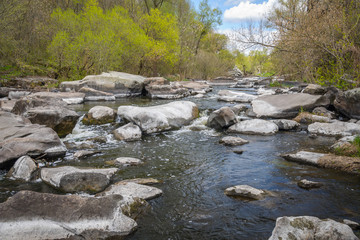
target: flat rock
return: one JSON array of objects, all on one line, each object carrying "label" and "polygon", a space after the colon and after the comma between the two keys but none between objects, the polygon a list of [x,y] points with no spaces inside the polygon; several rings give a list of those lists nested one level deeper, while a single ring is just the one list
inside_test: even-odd
[{"label": "flat rock", "polygon": [[79,89],[79,92],[85,94],[85,100],[88,101],[115,101],[116,99],[115,95],[111,93],[101,91],[93,89],[94,88],[85,87],[81,87],[83,88]]},{"label": "flat rock", "polygon": [[110,165],[114,165],[127,166],[134,166],[143,164],[143,163],[140,159],[128,157],[120,157],[112,161],[107,161],[106,163]]},{"label": "flat rock", "polygon": [[272,120],[270,121],[274,123],[278,126],[279,130],[293,130],[299,127],[301,125],[297,122],[292,120],[282,119],[278,119],[280,120]]},{"label": "flat rock", "polygon": [[223,137],[219,142],[219,143],[230,146],[238,146],[243,145],[248,143],[250,142],[239,137],[227,136],[225,137]]},{"label": "flat rock", "polygon": [[240,92],[225,90],[220,90],[218,93],[219,97],[218,99],[219,101],[234,102],[238,102],[247,103],[251,102],[257,98],[257,96]]},{"label": "flat rock", "polygon": [[133,232],[137,226],[136,222],[122,213],[121,206],[123,203],[121,196],[111,196],[100,198],[77,196],[79,195],[59,195],[44,193],[39,193],[28,191],[21,191],[8,199],[6,202],[0,203],[0,235],[2,239],[16,240],[37,239],[104,239],[110,237],[123,237]]},{"label": "flat rock", "polygon": [[233,133],[251,134],[260,135],[272,135],[278,132],[279,128],[278,127],[275,123],[269,121],[258,119],[254,119],[252,120],[248,120],[242,121],[236,124],[231,126],[228,130],[228,132]]},{"label": "flat rock", "polygon": [[326,93],[326,89],[323,87],[319,85],[315,84],[310,84],[304,89],[303,89],[302,93],[305,93],[313,95],[322,95]]},{"label": "flat rock", "polygon": [[319,239],[336,240],[341,239],[354,240],[358,240],[350,227],[345,224],[340,223],[330,219],[322,220],[316,217],[308,216],[301,216],[297,217],[283,217],[277,218],[275,227],[269,240],[290,239]]},{"label": "flat rock", "polygon": [[356,89],[349,90],[345,92],[341,92],[337,95],[335,100],[334,103],[335,108],[341,113],[350,118],[359,119],[360,119],[360,88],[356,88]]},{"label": "flat rock", "polygon": [[322,106],[326,106],[330,104],[329,100],[319,95],[313,95],[302,93],[297,93],[293,94],[273,95],[262,96],[252,101],[252,106],[255,113],[257,117],[262,118],[291,118],[295,117],[299,113],[300,109],[307,111],[312,111],[316,107]]},{"label": "flat rock", "polygon": [[26,96],[30,94],[31,94],[31,92],[25,91],[10,91],[8,95],[8,97],[10,100],[21,99],[21,98]]},{"label": "flat rock", "polygon": [[80,150],[74,153],[74,158],[78,158],[79,159],[88,157],[96,154],[100,152],[98,151],[84,150]]},{"label": "flat rock", "polygon": [[122,141],[134,141],[141,140],[142,136],[142,132],[140,128],[136,125],[132,123],[129,123],[113,131],[113,133],[116,139]]},{"label": "flat rock", "polygon": [[323,183],[311,181],[304,179],[300,180],[297,184],[300,188],[306,189],[319,188],[323,186]]},{"label": "flat rock", "polygon": [[195,103],[187,101],[178,101],[156,106],[147,107],[125,106],[120,106],[118,109],[118,115],[122,118],[139,126],[143,132],[148,133],[160,132],[179,128],[190,123],[193,120],[198,117],[199,111],[197,106]]},{"label": "flat rock", "polygon": [[262,190],[254,188],[250,186],[246,185],[239,185],[232,187],[228,188],[225,190],[225,194],[228,196],[246,198],[244,199],[256,200],[260,200],[264,198],[266,194],[266,192]]},{"label": "flat rock", "polygon": [[291,161],[301,163],[316,165],[318,165],[319,159],[325,156],[327,154],[317,153],[304,151],[300,151],[294,154],[286,154],[282,155],[282,157],[289,161]]},{"label": "flat rock", "polygon": [[84,101],[85,95],[84,93],[74,92],[38,92],[30,95],[28,96],[31,97],[36,97],[46,99],[57,99],[61,100],[65,102],[69,105],[76,104],[82,104]]},{"label": "flat rock", "polygon": [[330,118],[324,116],[320,116],[316,115],[306,112],[301,112],[303,113],[299,113],[299,115],[293,120],[299,123],[307,124],[316,123],[314,122],[328,123],[332,121]]},{"label": "flat rock", "polygon": [[84,117],[82,121],[85,125],[99,125],[103,124],[110,123],[114,122],[116,117],[116,112],[111,108],[104,106],[96,106],[92,108],[89,111]]},{"label": "flat rock", "polygon": [[28,156],[23,156],[16,161],[14,165],[10,170],[8,174],[12,179],[18,179],[26,181],[28,181],[31,179],[32,173],[36,171],[37,170],[37,166],[34,161],[33,159]]},{"label": "flat rock", "polygon": [[131,182],[144,185],[152,185],[161,183],[161,181],[153,178],[137,178],[133,179],[128,179],[121,181],[124,182]]},{"label": "flat rock", "polygon": [[223,107],[211,113],[207,121],[207,126],[215,129],[220,130],[227,128],[236,123],[237,123],[237,119],[235,114],[230,107]]},{"label": "flat rock", "polygon": [[98,192],[103,190],[107,187],[110,182],[110,178],[119,170],[117,168],[97,169],[91,169],[79,168],[68,166],[63,167],[49,168],[45,168],[41,169],[41,179],[48,184],[54,187],[59,188],[66,192],[72,192],[83,191]]},{"label": "flat rock", "polygon": [[360,125],[355,123],[352,123],[337,121],[330,123],[321,123],[317,122],[309,125],[308,128],[309,133],[313,134],[329,136],[344,136],[359,135],[360,133]]}]

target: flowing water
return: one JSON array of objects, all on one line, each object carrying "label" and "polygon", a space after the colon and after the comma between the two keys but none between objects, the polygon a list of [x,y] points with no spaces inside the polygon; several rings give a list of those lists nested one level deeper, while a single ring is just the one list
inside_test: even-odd
[{"label": "flowing water", "polygon": [[[226,134],[217,132],[205,126],[209,112],[226,105],[235,105],[216,101],[216,92],[225,87],[215,87],[212,93],[207,94],[205,98],[196,98],[190,97],[184,100],[194,101],[198,105],[202,116],[190,125],[174,131],[145,136],[142,141],[128,143],[116,141],[110,133],[118,126],[109,124],[100,126],[90,127],[78,123],[72,134],[63,139],[70,150],[66,157],[50,164],[55,166],[66,165],[94,167],[107,167],[104,162],[119,157],[135,157],[145,161],[144,165],[124,168],[115,177],[114,182],[124,179],[152,177],[162,181],[155,186],[163,190],[163,196],[149,201],[152,209],[137,219],[140,228],[127,239],[267,239],[275,225],[276,218],[282,216],[308,215],[339,220],[348,219],[360,222],[360,177],[325,169],[288,162],[279,157],[280,154],[299,150],[308,150],[326,152],[335,139],[327,137],[310,138],[306,132],[281,132],[273,136],[263,136],[231,134],[246,139],[251,143],[239,147],[228,147],[217,143]],[[0,203],[19,190],[28,189],[41,192],[60,193],[40,181],[29,183],[23,183],[10,180],[4,177],[5,172],[0,172]],[[274,192],[274,196],[258,201],[245,201],[224,196],[224,189],[238,184],[245,184]],[[130,105],[147,106],[168,103],[168,100],[153,100],[138,98],[131,98],[110,102],[93,102],[71,107],[80,113],[84,113],[96,105],[106,105],[115,109],[121,105]],[[296,182],[304,178],[325,183],[324,187],[319,189],[305,190],[298,187]],[[84,160],[74,160],[73,155],[77,147],[100,151],[101,152]],[[239,155],[232,152],[236,148],[243,149],[244,153]],[[254,93],[254,89],[244,89],[250,93]]]}]

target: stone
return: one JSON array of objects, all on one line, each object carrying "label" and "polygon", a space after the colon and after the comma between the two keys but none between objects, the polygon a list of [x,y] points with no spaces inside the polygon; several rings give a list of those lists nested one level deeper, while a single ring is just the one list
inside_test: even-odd
[{"label": "stone", "polygon": [[266,192],[262,190],[254,188],[250,186],[246,185],[239,185],[225,189],[225,193],[227,196],[245,198],[245,199],[254,200],[260,200],[264,198],[266,194]]},{"label": "stone", "polygon": [[18,179],[26,181],[30,181],[32,174],[37,170],[37,166],[34,161],[33,159],[28,156],[22,156],[16,161],[14,165],[10,170],[8,174],[9,175],[11,179]]},{"label": "stone", "polygon": [[310,124],[316,122],[328,123],[331,122],[331,119],[329,118],[328,117],[315,115],[307,112],[301,112],[303,113],[299,113],[299,114],[295,119],[294,117],[294,121],[299,122],[297,123]]},{"label": "stone", "polygon": [[21,98],[26,96],[30,94],[30,92],[24,91],[10,91],[8,95],[8,98],[11,100],[17,99],[21,99]]},{"label": "stone", "polygon": [[132,182],[126,182],[121,181],[121,182],[116,183],[107,188],[106,190],[96,195],[99,196],[120,195],[124,196],[125,197],[138,198],[146,200],[150,200],[158,197],[162,195],[162,190],[159,189],[154,187],[139,184]]},{"label": "stone", "polygon": [[242,121],[230,127],[229,126],[228,132],[233,133],[251,134],[258,135],[272,135],[277,133],[279,129],[277,125],[275,123],[268,121],[260,119],[254,119],[252,120],[248,120]]},{"label": "stone", "polygon": [[85,95],[84,93],[74,92],[38,92],[36,93],[32,93],[32,94],[28,96],[32,98],[34,97],[46,99],[52,99],[61,100],[68,104],[68,105],[77,104],[82,104],[84,101]]},{"label": "stone", "polygon": [[117,98],[121,97],[138,96],[142,94],[144,83],[145,78],[141,76],[120,72],[113,72],[103,73],[99,75],[93,75],[87,76],[83,79],[78,81],[62,82],[60,85],[61,90],[64,92],[75,91],[79,91],[82,87],[87,87],[104,92],[111,93]]},{"label": "stone", "polygon": [[331,146],[332,151],[333,150],[336,150],[337,148],[340,149],[344,149],[350,146],[353,141],[354,141],[356,136],[346,136],[348,137],[344,137],[340,139],[335,143]]},{"label": "stone", "polygon": [[86,87],[82,87],[79,91],[80,93],[84,93],[85,95],[85,100],[88,101],[115,101],[116,99],[115,95],[112,93],[105,92],[93,89],[93,88]]},{"label": "stone", "polygon": [[356,88],[356,89],[349,90],[345,92],[340,92],[338,93],[334,102],[334,105],[337,111],[346,116],[350,118],[360,119],[360,88]]},{"label": "stone", "polygon": [[300,110],[308,111],[312,111],[316,107],[322,106],[326,106],[330,104],[329,100],[319,95],[313,95],[302,93],[293,93],[295,94],[272,95],[261,96],[256,99],[252,101],[253,110],[258,118],[291,118],[296,117]]},{"label": "stone", "polygon": [[8,100],[7,98],[5,99],[1,99],[0,102],[0,110],[3,111],[11,112],[13,109],[17,100]]},{"label": "stone", "polygon": [[141,140],[142,136],[142,132],[140,128],[136,125],[132,123],[129,123],[115,130],[114,131],[113,133],[116,139],[122,141],[134,141]]},{"label": "stone", "polygon": [[287,131],[288,130],[292,130],[296,129],[301,125],[297,122],[292,120],[282,119],[278,119],[280,120],[272,120],[270,121],[274,123],[278,126],[279,130],[283,130]]},{"label": "stone", "polygon": [[84,117],[82,121],[85,125],[98,125],[110,123],[114,122],[116,118],[116,112],[111,108],[104,106],[96,106],[92,108],[91,108],[87,114]]},{"label": "stone", "polygon": [[238,146],[243,145],[248,143],[250,142],[239,137],[225,136],[227,137],[224,137],[218,142],[223,144],[225,145],[232,146]]},{"label": "stone", "polygon": [[232,105],[231,110],[236,114],[234,115],[238,115],[242,112],[245,112],[248,108],[249,107],[244,104],[237,104],[233,106]]},{"label": "stone", "polygon": [[340,223],[333,220],[329,219],[322,220],[316,217],[308,216],[300,216],[298,217],[281,217],[277,218],[275,227],[269,240],[290,239],[319,239],[336,240],[341,239],[354,240],[358,240],[358,239],[353,232],[350,227],[345,224]]},{"label": "stone", "polygon": [[124,182],[131,182],[143,185],[152,185],[161,183],[161,181],[153,178],[137,178],[133,179],[128,179],[121,181]]},{"label": "stone", "polygon": [[220,90],[218,93],[219,97],[218,98],[219,101],[232,102],[237,102],[248,103],[256,99],[257,97],[257,96],[240,92],[225,90]]},{"label": "stone", "polygon": [[240,155],[241,154],[245,151],[241,149],[234,149],[233,152]]},{"label": "stone", "polygon": [[345,220],[344,218],[343,223],[347,225],[352,229],[355,230],[359,230],[360,228],[360,224],[356,222],[346,219]]},{"label": "stone", "polygon": [[34,158],[35,157],[41,156],[46,159],[64,156],[67,150],[67,149],[58,136],[55,131],[50,128],[40,125],[30,123],[30,121],[20,116],[18,116],[8,112],[0,112],[0,169],[6,168],[10,168],[18,158],[27,155]]},{"label": "stone", "polygon": [[122,209],[124,202],[121,196],[115,195],[101,198],[87,197],[76,195],[58,195],[46,193],[38,193],[30,191],[20,191],[5,202],[0,203],[0,235],[2,239],[103,239],[113,237],[123,237],[133,232],[137,226],[136,222],[123,214]]},{"label": "stone", "polygon": [[190,124],[191,121],[198,117],[199,113],[198,107],[195,103],[188,101],[177,101],[166,104],[148,107],[124,106],[120,106],[118,109],[118,114],[121,118],[133,123],[140,127],[141,130],[147,134],[152,133],[165,131],[173,129],[177,129],[185,125]]},{"label": "stone", "polygon": [[258,95],[264,96],[265,95],[272,95],[276,94],[275,90],[271,89],[260,88],[258,89],[257,90]]},{"label": "stone", "polygon": [[317,116],[322,116],[332,119],[336,118],[336,114],[334,112],[330,111],[323,107],[317,107],[311,112],[314,114],[319,115]]},{"label": "stone", "polygon": [[338,121],[334,121],[336,122],[328,123],[321,123],[317,122],[309,125],[308,128],[309,133],[312,134],[330,136],[344,136],[359,135],[360,133],[360,125],[355,123],[350,123]]},{"label": "stone", "polygon": [[143,163],[140,159],[128,157],[120,157],[112,161],[108,161],[105,163],[109,165],[113,165],[130,166],[135,166],[143,164]]},{"label": "stone", "polygon": [[223,107],[215,111],[210,114],[206,124],[207,126],[215,129],[220,130],[227,128],[236,123],[237,123],[237,119],[235,114],[230,107]]},{"label": "stone", "polygon": [[46,183],[54,187],[66,192],[75,192],[82,191],[95,192],[99,192],[103,190],[107,187],[110,182],[110,178],[119,170],[117,168],[97,169],[90,169],[80,168],[69,166],[63,166],[65,167],[47,168],[41,168],[41,179]]},{"label": "stone", "polygon": [[145,83],[144,81],[146,95],[151,98],[166,99],[177,99],[185,97],[190,95],[190,93],[189,89],[185,88],[178,82],[170,82],[167,80],[163,78],[159,77],[160,78],[153,78],[145,79]]},{"label": "stone", "polygon": [[314,84],[310,84],[301,92],[304,93],[314,95],[322,95],[326,93],[326,89],[323,87],[319,85]]},{"label": "stone", "polygon": [[193,81],[182,81],[180,82],[179,82],[182,87],[188,89],[192,95],[199,94],[204,94],[208,92],[212,91],[212,87],[209,85],[203,82]]},{"label": "stone", "polygon": [[300,151],[294,154],[283,154],[282,157],[289,161],[291,161],[301,163],[314,165],[318,165],[319,163],[319,159],[325,156],[327,154],[317,153],[304,151]]},{"label": "stone", "polygon": [[323,186],[323,183],[311,181],[304,179],[300,180],[297,184],[300,188],[306,189],[319,188]]},{"label": "stone", "polygon": [[98,151],[85,150],[81,150],[74,153],[74,158],[75,158],[79,159],[88,157],[96,154],[100,152]]}]

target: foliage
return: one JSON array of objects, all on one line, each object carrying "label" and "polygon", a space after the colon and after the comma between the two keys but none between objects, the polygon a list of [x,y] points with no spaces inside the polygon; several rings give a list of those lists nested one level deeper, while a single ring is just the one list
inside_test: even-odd
[{"label": "foliage", "polygon": [[357,135],[352,142],[350,142],[339,147],[335,148],[335,154],[343,156],[356,157],[360,157],[360,136],[358,135]]}]

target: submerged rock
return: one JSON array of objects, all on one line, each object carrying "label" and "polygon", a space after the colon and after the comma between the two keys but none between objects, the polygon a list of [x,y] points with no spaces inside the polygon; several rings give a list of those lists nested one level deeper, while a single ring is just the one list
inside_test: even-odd
[{"label": "submerged rock", "polygon": [[12,179],[20,179],[25,181],[29,181],[31,179],[32,173],[36,171],[37,170],[37,166],[34,161],[33,159],[28,156],[23,156],[16,161],[14,165],[10,170],[8,174]]},{"label": "submerged rock", "polygon": [[118,115],[122,118],[139,126],[142,131],[146,133],[150,133],[166,131],[172,129],[176,129],[188,124],[193,120],[198,117],[199,113],[198,107],[195,103],[187,101],[178,101],[162,105],[147,107],[125,106],[120,106],[118,109]]},{"label": "submerged rock", "polygon": [[137,226],[136,222],[122,213],[121,206],[123,204],[122,197],[118,195],[114,195],[102,198],[84,197],[76,195],[59,195],[44,193],[39,193],[28,191],[21,191],[8,199],[5,203],[0,203],[0,235],[2,239],[87,239],[103,239],[114,236],[120,237],[125,236],[133,232]]},{"label": "submerged rock", "polygon": [[99,125],[103,124],[110,123],[114,122],[116,117],[116,112],[111,108],[104,106],[96,106],[92,108],[91,108],[87,114],[84,117],[82,121],[84,124],[89,125]]},{"label": "submerged rock", "polygon": [[207,126],[218,130],[223,130],[221,129],[227,128],[236,123],[237,123],[237,119],[235,114],[230,107],[223,107],[211,113],[207,121]]},{"label": "submerged rock", "polygon": [[72,192],[83,191],[98,192],[103,190],[107,187],[110,182],[110,178],[119,170],[117,168],[99,169],[89,169],[79,168],[68,166],[52,168],[45,168],[41,169],[41,179],[45,182],[52,186],[60,189],[66,192]]},{"label": "submerged rock", "polygon": [[240,92],[225,90],[221,90],[218,92],[219,96],[218,100],[220,101],[233,102],[237,102],[248,103],[256,99],[257,97],[257,96]]},{"label": "submerged rock", "polygon": [[239,137],[236,137],[228,136],[223,138],[218,142],[221,143],[225,145],[232,146],[236,146],[243,145],[248,143],[250,142]]},{"label": "submerged rock", "polygon": [[254,188],[250,186],[246,185],[239,185],[232,187],[228,188],[225,190],[225,194],[228,196],[246,198],[244,199],[256,200],[260,200],[264,198],[266,194],[266,192],[262,190]]},{"label": "submerged rock", "polygon": [[279,128],[278,127],[275,123],[269,121],[258,119],[255,119],[251,120],[246,120],[238,123],[232,126],[228,129],[228,132],[233,133],[253,134],[258,135],[272,135],[278,132]]},{"label": "submerged rock", "polygon": [[330,219],[322,220],[316,217],[308,216],[301,216],[297,217],[283,217],[277,218],[275,227],[269,240],[290,239],[319,239],[336,240],[341,239],[354,240],[358,240],[358,239],[353,232],[350,227],[344,224],[335,221]]},{"label": "submerged rock", "polygon": [[359,135],[360,133],[360,125],[355,123],[352,123],[337,121],[330,123],[321,123],[317,122],[312,124],[308,126],[308,129],[309,133],[313,134],[329,136],[344,136]]},{"label": "submerged rock", "polygon": [[137,178],[133,179],[128,179],[121,181],[124,182],[131,182],[144,185],[152,185],[161,183],[161,181],[153,178]]},{"label": "submerged rock", "polygon": [[96,154],[100,152],[98,151],[85,150],[82,150],[78,151],[74,153],[74,157],[79,159],[88,157]]},{"label": "submerged rock", "polygon": [[140,160],[140,159],[128,157],[121,157],[112,161],[108,161],[105,163],[109,165],[113,165],[130,166],[134,166],[139,165],[144,163]]},{"label": "submerged rock", "polygon": [[323,183],[311,181],[304,179],[300,180],[297,184],[300,188],[306,189],[319,188],[323,186]]},{"label": "submerged rock", "polygon": [[115,130],[114,131],[113,133],[116,139],[122,141],[134,141],[141,140],[142,137],[142,133],[140,128],[136,125],[132,123],[129,123]]}]

